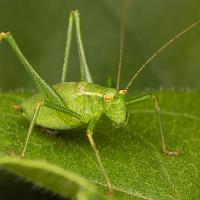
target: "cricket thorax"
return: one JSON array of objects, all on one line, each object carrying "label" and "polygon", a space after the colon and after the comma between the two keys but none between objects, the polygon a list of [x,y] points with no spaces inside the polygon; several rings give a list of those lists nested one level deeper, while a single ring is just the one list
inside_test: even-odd
[{"label": "cricket thorax", "polygon": [[[83,115],[89,120],[94,117],[99,116],[100,116],[104,113],[116,124],[121,124],[125,122],[126,118],[126,107],[124,99],[122,94],[117,94],[117,93],[116,89],[112,88],[104,87],[97,84],[90,83],[82,81],[81,82],[73,83],[66,83],[64,84],[68,84],[68,89],[69,91],[69,86],[70,84],[74,84],[74,88],[73,92],[68,92],[68,97],[66,97],[66,101],[70,108],[79,113]],[[67,100],[67,99],[71,98],[71,101]]]},{"label": "cricket thorax", "polygon": [[82,81],[78,82],[66,82],[61,84],[55,85],[55,88],[59,93],[65,102],[67,106],[68,107],[75,112],[76,112],[84,116],[85,122],[89,121],[92,118],[96,117],[100,117],[104,111],[104,100],[107,99],[111,99],[114,95],[116,91],[115,90],[115,89],[103,87],[99,85]]},{"label": "cricket thorax", "polygon": [[103,87],[99,85],[82,81],[77,83],[78,94],[81,98],[85,98],[90,102],[90,106],[93,106],[93,109],[97,111],[96,114],[102,115],[100,114],[105,113],[107,117],[109,117],[115,124],[119,125],[125,123],[127,115],[126,112],[126,107],[124,98],[124,94],[120,93],[119,93],[113,88]]},{"label": "cricket thorax", "polygon": [[98,97],[102,98],[103,96],[103,92],[102,94],[103,90],[101,88],[102,88],[100,85],[100,88],[95,84],[93,84],[81,81],[82,82],[78,82],[77,85],[77,87],[79,91],[79,95],[82,96],[82,95],[94,97]]}]

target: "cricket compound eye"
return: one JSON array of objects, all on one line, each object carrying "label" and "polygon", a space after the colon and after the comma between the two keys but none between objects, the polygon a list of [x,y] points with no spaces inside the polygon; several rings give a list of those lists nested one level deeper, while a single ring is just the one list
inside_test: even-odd
[{"label": "cricket compound eye", "polygon": [[110,103],[112,101],[113,97],[111,96],[105,96],[104,98],[105,102]]}]

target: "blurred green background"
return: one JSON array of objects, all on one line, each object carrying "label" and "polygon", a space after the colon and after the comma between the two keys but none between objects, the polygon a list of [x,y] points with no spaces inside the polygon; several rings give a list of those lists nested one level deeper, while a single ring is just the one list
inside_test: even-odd
[{"label": "blurred green background", "polygon": [[[58,1],[52,0],[36,0],[32,1],[20,0],[0,0],[0,31],[12,31],[19,45],[36,70],[48,83],[53,84],[60,81],[66,37],[66,33],[69,11],[75,8],[80,9],[82,35],[87,57],[94,79],[96,83],[105,84],[107,76],[111,76],[116,80],[116,67],[118,62],[119,46],[119,32],[120,16],[122,12],[123,0],[86,0],[62,0]],[[126,22],[125,37],[125,45],[124,52],[121,87],[131,78],[131,76],[136,70],[137,66],[142,64],[150,55],[164,43],[177,33],[200,18],[200,0],[179,0],[173,1],[153,0],[149,1],[143,0],[133,0]],[[152,62],[136,81],[132,91],[136,89],[142,90],[146,88],[157,89],[161,86],[168,88],[174,87],[178,89],[182,87],[187,87],[195,89],[200,89],[200,77],[199,79],[200,67],[199,61],[200,53],[200,28],[197,27],[176,42],[160,56]],[[4,41],[0,48],[0,88],[4,90],[18,88],[34,88],[32,81],[11,50]],[[74,40],[69,69],[68,80],[73,81],[80,80],[78,57],[75,40]]]}]

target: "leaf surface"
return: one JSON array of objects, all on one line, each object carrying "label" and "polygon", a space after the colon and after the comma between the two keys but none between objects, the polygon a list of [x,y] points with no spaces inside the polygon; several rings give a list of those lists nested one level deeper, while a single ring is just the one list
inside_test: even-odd
[{"label": "leaf surface", "polygon": [[78,200],[85,200],[92,199],[96,200],[105,199],[96,192],[95,187],[82,178],[63,169],[53,165],[46,163],[48,162],[35,161],[25,160],[9,157],[2,157],[0,160],[0,166],[4,167],[10,172],[12,172],[26,179],[35,183],[35,185],[39,186],[52,191],[56,194],[58,194],[64,197],[75,198]]},{"label": "leaf surface", "polygon": [[[105,118],[100,120],[95,129],[94,137],[98,146],[102,160],[115,190],[114,195],[115,199],[161,199],[165,200],[190,199],[197,199],[200,195],[200,180],[199,176],[200,162],[200,150],[199,146],[200,138],[200,112],[199,108],[200,94],[196,92],[183,92],[163,91],[158,94],[161,101],[162,117],[167,146],[171,150],[181,150],[180,157],[167,157],[163,155],[161,151],[160,138],[157,120],[153,102],[148,101],[129,106],[130,118],[126,127],[117,128],[113,127],[110,121]],[[41,127],[35,127],[28,146],[26,158],[33,160],[43,160],[69,171],[81,175],[96,185],[98,189],[102,194],[106,194],[107,190],[105,181],[98,169],[94,155],[85,135],[85,129],[81,128],[60,132],[56,135],[51,135],[41,130]],[[29,122],[23,117],[19,111],[13,109],[12,105],[20,103],[31,95],[24,93],[0,93],[0,151],[7,155],[17,156],[21,154],[25,140]],[[32,177],[31,180],[39,184],[37,178]],[[15,166],[12,164],[8,164],[8,168]],[[55,191],[53,191],[63,195],[59,190]],[[25,166],[28,175],[29,168]],[[55,175],[52,171],[52,176],[57,175],[55,170]],[[48,173],[46,181],[48,184]],[[23,163],[23,159],[18,162]],[[24,159],[24,163],[29,162]],[[48,187],[43,184],[44,187]]]}]

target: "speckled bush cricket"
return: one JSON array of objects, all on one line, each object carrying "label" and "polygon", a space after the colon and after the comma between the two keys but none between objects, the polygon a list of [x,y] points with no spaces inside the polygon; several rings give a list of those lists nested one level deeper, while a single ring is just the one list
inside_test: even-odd
[{"label": "speckled bush cricket", "polygon": [[[186,28],[166,43],[151,56],[144,64],[140,66],[135,74],[130,80],[124,89],[119,89],[119,84],[122,60],[123,36],[121,37],[120,54],[118,69],[117,84],[116,88],[104,87],[94,83],[87,63],[81,37],[79,13],[78,10],[73,10],[70,14],[68,28],[64,62],[61,83],[51,86],[46,83],[36,72],[20,50],[14,38],[10,32],[0,33],[0,41],[4,39],[7,41],[33,80],[39,91],[21,105],[24,114],[30,121],[30,125],[27,134],[25,145],[22,152],[22,157],[24,157],[29,139],[35,124],[43,127],[58,130],[65,130],[80,126],[83,124],[88,124],[86,134],[93,150],[95,154],[103,176],[105,177],[110,193],[112,193],[112,185],[105,170],[93,138],[93,130],[96,123],[104,113],[116,126],[125,125],[128,119],[127,106],[139,102],[149,99],[153,100],[155,104],[155,109],[157,113],[161,137],[162,149],[165,155],[175,156],[178,155],[178,151],[168,151],[166,148],[160,112],[159,99],[153,94],[148,94],[138,98],[132,97],[127,102],[126,98],[129,88],[136,78],[145,67],[168,46],[185,33],[193,28],[200,23],[200,21],[198,21]],[[68,64],[73,27],[75,26],[78,50],[80,63],[81,81],[79,82],[65,82]],[[123,31],[121,31],[121,35],[123,35]]]}]

